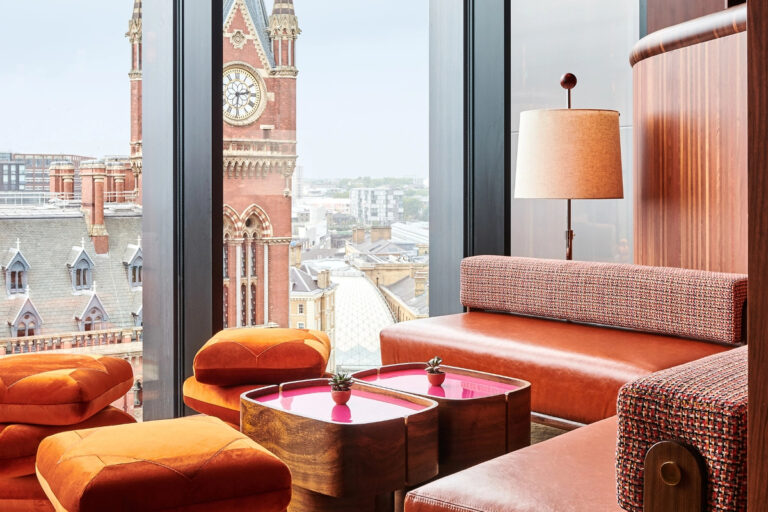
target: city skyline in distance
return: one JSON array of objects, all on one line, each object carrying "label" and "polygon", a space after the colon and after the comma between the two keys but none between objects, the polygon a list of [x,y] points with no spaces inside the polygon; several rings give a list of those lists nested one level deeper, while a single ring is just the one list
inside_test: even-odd
[{"label": "city skyline in distance", "polygon": [[[294,0],[302,32],[297,43],[298,89],[297,94],[298,154],[305,178],[329,178],[406,176],[427,177],[428,168],[428,1],[338,0],[332,3]],[[3,93],[0,97],[0,111],[4,112],[4,122],[0,128],[0,151],[70,153],[97,156],[129,154],[129,85],[128,80],[130,45],[124,36],[134,0],[117,2],[41,0],[2,6],[7,19],[19,20],[0,33],[0,45],[15,49],[0,70]],[[267,11],[271,12],[272,0],[266,0]],[[30,37],[30,26],[34,26],[35,37]]]}]

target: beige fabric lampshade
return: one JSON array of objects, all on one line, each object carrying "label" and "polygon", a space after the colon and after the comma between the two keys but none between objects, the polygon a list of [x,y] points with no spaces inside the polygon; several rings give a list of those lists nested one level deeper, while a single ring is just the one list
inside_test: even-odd
[{"label": "beige fabric lampshade", "polygon": [[515,198],[587,199],[623,198],[623,190],[619,125],[619,112],[610,110],[562,109],[558,110],[537,110],[525,111],[520,114],[519,136],[515,188]]}]

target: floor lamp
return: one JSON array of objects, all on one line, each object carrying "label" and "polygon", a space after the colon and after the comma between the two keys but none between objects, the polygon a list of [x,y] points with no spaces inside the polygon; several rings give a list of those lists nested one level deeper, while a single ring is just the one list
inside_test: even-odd
[{"label": "floor lamp", "polygon": [[571,109],[571,90],[576,84],[576,77],[569,73],[562,77],[561,86],[568,91],[568,109],[561,109],[524,111],[520,113],[519,135],[514,198],[567,199],[566,260],[572,260],[574,234],[571,227],[571,199],[623,199],[623,190],[619,125],[619,112],[612,110]]}]

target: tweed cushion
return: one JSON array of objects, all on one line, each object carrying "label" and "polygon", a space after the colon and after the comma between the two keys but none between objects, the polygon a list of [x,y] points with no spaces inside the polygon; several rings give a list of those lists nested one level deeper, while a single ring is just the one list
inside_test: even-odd
[{"label": "tweed cushion", "polygon": [[0,423],[28,423],[46,425],[72,425],[86,420],[128,392],[133,384],[133,373],[130,363],[122,359],[106,356],[40,353],[0,357]]},{"label": "tweed cushion", "polygon": [[49,501],[35,475],[24,476],[26,477],[12,478],[0,478],[0,511],[5,512],[54,512],[54,508],[50,501]]},{"label": "tweed cushion", "polygon": [[707,489],[708,510],[720,512],[745,510],[747,494],[747,346],[732,350],[659,372],[625,385],[620,392],[618,403],[617,481],[619,503],[628,511],[643,512],[643,462],[648,449],[657,442],[664,440],[678,440],[696,448],[706,463],[708,476]]},{"label": "tweed cushion", "polygon": [[745,340],[742,324],[747,292],[747,276],[672,268],[606,263],[584,262],[496,256],[478,256],[464,259],[461,265],[461,301],[464,306],[474,309],[504,312],[589,323],[723,343],[740,344]]},{"label": "tweed cushion", "polygon": [[322,377],[330,354],[330,341],[327,335],[320,331],[301,329],[277,328],[239,328],[222,330],[211,338],[197,353],[193,362],[194,374],[198,382],[220,386],[232,386],[250,384],[268,384]]},{"label": "tweed cushion", "polygon": [[263,386],[254,384],[248,385],[230,386],[226,387],[200,383],[193,376],[185,380],[183,387],[183,399],[185,404],[193,410],[203,414],[214,416],[239,429],[240,419],[240,396],[244,393]]},{"label": "tweed cushion", "polygon": [[204,416],[182,418],[66,432],[47,437],[39,446],[36,464],[38,478],[48,497],[60,512],[150,511],[227,512],[254,510],[265,512],[283,512],[291,498],[291,476],[288,467],[271,453],[244,435],[226,425],[220,419]]},{"label": "tweed cushion", "polygon": [[35,471],[35,458],[38,446],[44,437],[65,431],[131,423],[136,422],[133,416],[119,409],[110,406],[83,422],[74,425],[58,426],[50,426],[14,423],[15,424],[0,424],[0,478],[34,475]]}]

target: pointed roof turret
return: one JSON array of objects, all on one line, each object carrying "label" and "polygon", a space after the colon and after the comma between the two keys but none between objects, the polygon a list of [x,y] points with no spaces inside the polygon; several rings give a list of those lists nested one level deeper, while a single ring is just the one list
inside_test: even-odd
[{"label": "pointed roof turret", "polygon": [[129,21],[129,26],[125,36],[128,37],[131,43],[141,42],[142,22],[142,0],[134,0],[134,5],[131,19]]}]

